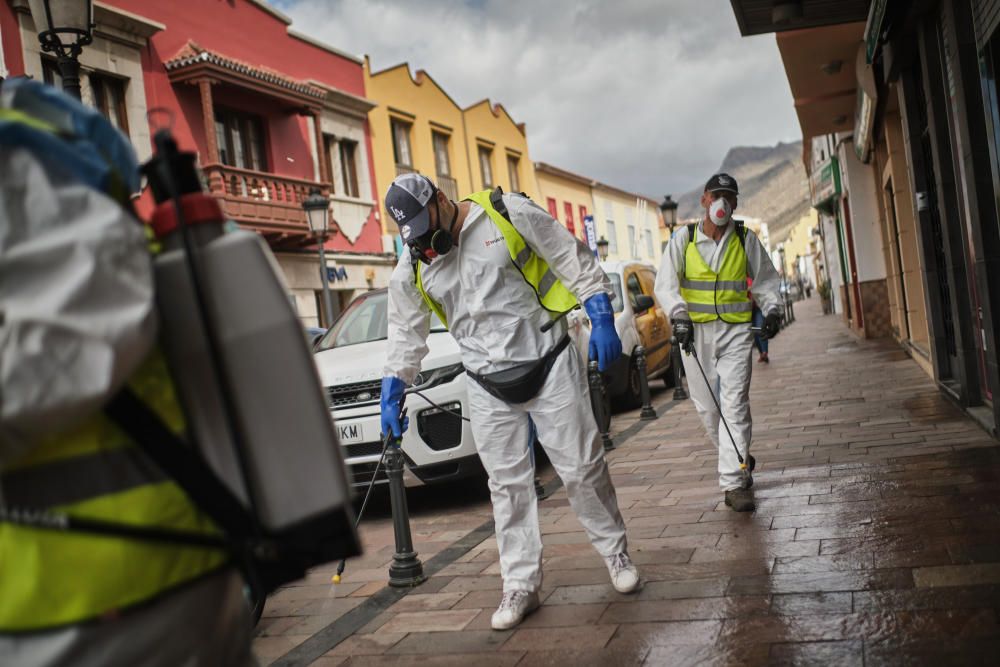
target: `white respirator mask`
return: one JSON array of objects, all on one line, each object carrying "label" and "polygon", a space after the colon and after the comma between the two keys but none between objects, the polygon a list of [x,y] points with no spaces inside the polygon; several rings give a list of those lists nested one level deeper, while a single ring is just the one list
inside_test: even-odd
[{"label": "white respirator mask", "polygon": [[712,202],[709,208],[709,220],[715,225],[719,227],[724,227],[729,223],[732,217],[732,208],[728,201],[724,198],[720,198]]}]

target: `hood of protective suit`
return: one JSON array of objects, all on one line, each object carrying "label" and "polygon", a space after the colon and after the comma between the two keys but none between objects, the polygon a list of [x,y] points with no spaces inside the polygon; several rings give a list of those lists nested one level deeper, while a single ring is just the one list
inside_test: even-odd
[{"label": "hood of protective suit", "polygon": [[[68,138],[45,129],[49,121],[33,127],[30,120],[39,117],[52,92],[38,82],[18,82],[19,86],[4,84],[3,103],[10,104],[12,88],[19,93],[17,99],[30,102],[0,120],[0,241],[0,386],[0,465],[11,462],[40,439],[63,432],[96,412],[121,386],[149,353],[156,334],[151,261],[141,224],[98,187],[129,188],[139,172],[119,133],[113,142],[107,138],[116,132],[95,110],[58,99],[51,118],[88,135]],[[57,165],[44,146],[55,146],[70,159]],[[103,176],[82,172],[89,163],[104,160]],[[109,143],[100,150],[95,149],[102,142]]]}]

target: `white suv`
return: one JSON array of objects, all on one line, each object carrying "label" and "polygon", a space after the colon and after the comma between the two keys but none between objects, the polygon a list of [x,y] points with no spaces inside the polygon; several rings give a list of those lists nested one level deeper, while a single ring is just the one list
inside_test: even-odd
[{"label": "white suv", "polygon": [[[365,293],[355,299],[317,345],[315,359],[337,427],[352,485],[364,486],[370,482],[381,453],[380,391],[387,344],[387,291],[383,289]],[[405,400],[410,428],[403,434],[402,448],[407,466],[406,483],[412,485],[449,480],[476,474],[482,470],[472,437],[469,423],[435,407],[419,396],[409,393]],[[466,383],[467,379],[456,342],[435,316],[428,339],[429,354],[423,360],[423,369],[413,387],[443,408],[469,417]],[[378,483],[387,480],[380,470]]]},{"label": "white suv", "polygon": [[[335,421],[352,485],[362,487],[370,482],[381,453],[380,391],[387,346],[387,289],[380,289],[364,293],[353,301],[318,343],[314,357]],[[429,352],[422,362],[422,371],[404,399],[410,426],[401,439],[406,465],[405,479],[408,486],[450,481],[482,472],[469,423],[435,407],[411,390],[418,390],[441,407],[468,417],[467,377],[456,341],[434,315],[427,341]],[[578,310],[568,316],[570,333],[585,358],[590,325]],[[387,481],[380,469],[378,483]]]}]

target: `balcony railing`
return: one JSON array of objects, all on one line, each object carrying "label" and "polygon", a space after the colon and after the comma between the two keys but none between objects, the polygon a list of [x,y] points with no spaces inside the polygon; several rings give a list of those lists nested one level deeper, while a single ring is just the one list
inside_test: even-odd
[{"label": "balcony railing", "polygon": [[231,219],[269,235],[302,237],[310,234],[302,203],[313,188],[319,188],[323,195],[329,195],[329,185],[313,181],[218,164],[209,164],[204,167],[211,193],[222,200],[224,212]]},{"label": "balcony railing", "polygon": [[452,201],[457,201],[459,197],[457,187],[457,181],[451,177],[439,174],[437,177],[437,184],[440,190]]}]

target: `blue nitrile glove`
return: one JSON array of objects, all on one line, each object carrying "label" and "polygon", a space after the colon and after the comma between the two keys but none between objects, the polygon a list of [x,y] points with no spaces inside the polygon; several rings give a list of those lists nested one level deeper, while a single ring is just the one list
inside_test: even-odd
[{"label": "blue nitrile glove", "polygon": [[394,439],[399,439],[408,427],[408,417],[400,421],[399,417],[404,399],[405,383],[399,377],[389,376],[382,378],[381,395],[381,426],[383,439],[387,434],[391,433]]},{"label": "blue nitrile glove", "polygon": [[591,331],[589,343],[589,359],[598,361],[598,367],[601,372],[605,370],[622,354],[622,344],[614,325],[614,314],[609,296],[605,293],[599,293],[589,298],[583,305],[591,322]]}]

